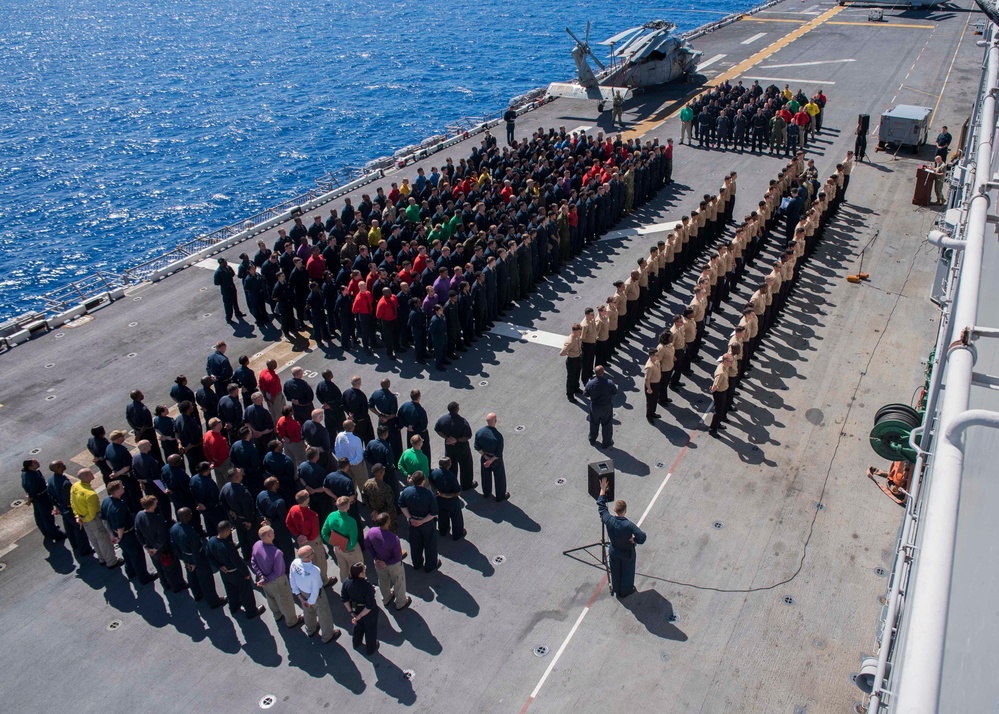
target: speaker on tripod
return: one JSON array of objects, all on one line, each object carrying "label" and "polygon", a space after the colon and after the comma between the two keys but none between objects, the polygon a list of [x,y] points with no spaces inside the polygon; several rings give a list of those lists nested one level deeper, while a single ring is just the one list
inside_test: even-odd
[{"label": "speaker on tripod", "polygon": [[[608,553],[608,544],[605,525],[601,520],[601,534],[600,541],[566,550],[563,554],[585,563],[599,567],[605,570],[608,584],[611,584],[610,571],[610,563]],[[590,463],[587,470],[587,485],[589,495],[596,500],[599,496],[601,487],[599,482],[604,478],[608,478],[608,487],[605,496],[612,503],[614,499],[614,485],[615,473],[613,461],[608,459],[602,461]],[[581,559],[572,554],[600,546],[600,566]],[[614,595],[612,585],[609,592]]]},{"label": "speaker on tripod", "polygon": [[613,501],[614,499],[614,489],[615,473],[613,461],[608,459],[603,461],[590,463],[588,466],[588,493],[592,498],[597,499],[600,494],[600,481],[603,477],[608,479],[607,499]]}]

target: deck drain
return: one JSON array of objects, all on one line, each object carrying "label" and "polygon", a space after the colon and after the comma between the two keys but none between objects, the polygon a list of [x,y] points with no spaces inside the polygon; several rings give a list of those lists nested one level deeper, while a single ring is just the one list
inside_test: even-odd
[{"label": "deck drain", "polygon": [[204,315],[203,313],[203,318],[206,318],[211,317],[211,313],[205,313]]},{"label": "deck drain", "polygon": [[266,695],[260,699],[259,704],[259,708],[264,709],[270,709],[275,705],[277,700],[275,695]]},{"label": "deck drain", "polygon": [[581,296],[578,295],[573,297],[574,300],[581,300]]},{"label": "deck drain", "polygon": [[724,523],[720,521],[714,521],[712,525],[714,529],[715,529],[719,530],[724,528]]},{"label": "deck drain", "polygon": [[826,645],[825,641],[819,638],[813,639],[813,646],[817,649],[824,649]]},{"label": "deck drain", "polygon": [[133,352],[126,354],[126,358],[135,358],[137,355],[137,353]]},{"label": "deck drain", "polygon": [[43,366],[45,367],[43,368],[48,369],[52,368],[56,365],[53,363],[48,363]]},{"label": "deck drain", "polygon": [[789,606],[793,606],[796,602],[794,597],[790,596],[785,596],[781,599],[783,603]]},{"label": "deck drain", "polygon": [[133,298],[133,301],[141,301],[142,299],[141,295]]},{"label": "deck drain", "polygon": [[675,623],[679,621],[679,616],[674,612],[668,614],[666,621],[669,623]]},{"label": "deck drain", "polygon": [[655,464],[657,468],[661,468],[659,469],[665,468],[666,464],[665,463],[660,461]]},{"label": "deck drain", "polygon": [[60,332],[58,332],[54,334],[55,339],[56,338],[60,338],[64,336],[64,333]]},{"label": "deck drain", "polygon": [[138,322],[132,322],[128,324],[128,327],[134,327],[138,325]]},{"label": "deck drain", "polygon": [[50,395],[45,397],[45,401],[51,401],[56,399],[56,396],[54,395]]},{"label": "deck drain", "polygon": [[25,504],[23,499],[16,499],[10,503],[12,508],[17,508]]},{"label": "deck drain", "polygon": [[880,577],[884,577],[887,575],[887,571],[884,567],[880,566],[879,566],[874,569],[875,574],[879,576]]},{"label": "deck drain", "polygon": [[794,707],[794,714],[807,714],[807,706],[799,705]]},{"label": "deck drain", "polygon": [[516,432],[522,432],[526,430],[526,427],[523,425],[518,425],[514,428]]},{"label": "deck drain", "polygon": [[661,653],[660,658],[664,663],[668,663],[669,662],[671,658],[669,654],[667,653]]},{"label": "deck drain", "polygon": [[815,505],[815,508],[820,511],[825,510],[825,504],[821,502],[817,502]]},{"label": "deck drain", "polygon": [[559,477],[561,478],[556,479],[556,484],[559,485],[563,485],[566,483],[566,479],[563,477]]},{"label": "deck drain", "polygon": [[482,381],[479,381],[478,385],[484,387],[484,386],[488,386],[488,381],[484,380],[480,380]]},{"label": "deck drain", "polygon": [[202,292],[207,291],[208,288],[206,287],[201,287],[199,290],[199,292]]},{"label": "deck drain", "polygon": [[121,620],[115,619],[110,622],[106,627],[107,631],[111,632],[115,631],[120,628],[123,624]]},{"label": "deck drain", "polygon": [[40,453],[41,449],[36,447],[36,448],[31,449],[30,454],[32,455],[36,455]]},{"label": "deck drain", "polygon": [[545,657],[549,652],[549,647],[542,644],[535,647],[533,651],[536,657]]},{"label": "deck drain", "polygon": [[495,565],[499,565],[504,563],[506,559],[507,558],[503,555],[497,555],[492,559],[492,563]]},{"label": "deck drain", "polygon": [[409,669],[403,670],[402,675],[403,678],[408,681],[413,681],[415,678],[415,671]]}]

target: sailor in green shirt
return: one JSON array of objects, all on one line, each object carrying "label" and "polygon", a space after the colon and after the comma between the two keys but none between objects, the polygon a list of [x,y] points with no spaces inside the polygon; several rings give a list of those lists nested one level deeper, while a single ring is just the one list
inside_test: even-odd
[{"label": "sailor in green shirt", "polygon": [[431,230],[427,237],[429,245],[433,245],[434,241],[439,240],[446,241],[445,233],[442,222],[437,222]]},{"label": "sailor in green shirt", "polygon": [[417,204],[415,199],[411,197],[408,201],[408,205],[405,211],[406,220],[415,224],[420,222],[420,206]]},{"label": "sailor in green shirt", "polygon": [[681,138],[679,143],[683,144],[685,137],[689,146],[691,144],[692,128],[693,122],[695,117],[692,105],[689,103],[681,109],[680,116],[682,127]]},{"label": "sailor in green shirt", "polygon": [[423,439],[418,433],[410,438],[411,447],[402,453],[398,462],[398,468],[407,478],[417,471],[421,471],[425,474],[429,473],[429,460],[422,450],[423,443]]},{"label": "sailor in green shirt", "polygon": [[346,582],[343,578],[344,574],[348,579],[351,565],[362,560],[361,550],[357,545],[359,536],[358,525],[354,518],[347,513],[352,500],[347,496],[341,496],[336,502],[337,510],[331,513],[327,518],[321,529],[321,536],[324,543],[331,543],[330,538],[334,532],[347,540],[346,546],[342,547],[342,543],[333,542],[333,552],[340,570],[341,582]]},{"label": "sailor in green shirt", "polygon": [[456,235],[462,227],[462,219],[460,211],[456,206],[455,213],[448,223],[449,237]]}]

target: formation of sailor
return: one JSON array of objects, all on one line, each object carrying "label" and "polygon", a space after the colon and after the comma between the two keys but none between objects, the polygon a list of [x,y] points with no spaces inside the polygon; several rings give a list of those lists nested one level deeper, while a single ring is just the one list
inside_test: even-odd
[{"label": "formation of sailor", "polygon": [[692,100],[679,112],[682,125],[681,144],[685,137],[689,146],[695,138],[699,147],[744,150],[792,155],[799,149],[803,149],[822,130],[824,110],[828,99],[822,89],[818,90],[810,97],[800,88],[794,93],[787,83],[782,89],[774,83],[765,88],[756,81],[749,87],[744,87],[741,79],[734,87],[727,80]]},{"label": "formation of sailor", "polygon": [[[650,246],[647,254],[637,258],[636,266],[625,280],[613,281],[614,293],[595,309],[587,307],[578,332],[575,325],[561,352],[567,359],[567,398],[572,399],[578,388],[578,378],[584,383],[593,375],[594,362],[606,366],[616,349],[646,318],[648,312],[668,294],[684,272],[697,266],[706,252],[719,240],[733,216],[737,187],[737,174],[733,172],[725,176],[718,193],[705,195],[696,209],[683,216],[664,240]],[[719,268],[712,267],[713,275]],[[579,377],[574,376],[579,368]]]},{"label": "formation of sailor", "polygon": [[[472,449],[478,452],[485,497],[508,500],[503,439],[495,412],[474,432],[455,401],[433,425],[444,444],[443,457],[430,468],[430,420],[415,388],[401,406],[386,378],[368,399],[358,375],[342,393],[329,369],[314,386],[299,368],[282,384],[272,360],[258,377],[244,356],[233,371],[223,342],[218,342],[206,363],[205,390],[226,395],[216,403],[190,401],[185,378],[174,381],[175,409],[160,404],[150,413],[139,390],[132,390],[126,416],[139,440],[130,450],[126,432],[95,426],[86,447],[104,477],[108,495],[102,500],[93,487],[94,471],[81,468],[74,483],[61,462],[50,463],[48,480],[35,459],[23,463],[22,484],[34,508],[39,529],[50,540],[68,539],[83,568],[93,557],[111,571],[121,567],[137,587],[159,580],[165,592],[178,595],[188,592],[195,601],[253,619],[270,609],[275,619],[331,642],[339,637],[325,589],[343,582],[341,599],[350,608],[355,641],[370,653],[377,649],[378,608],[370,603],[376,584],[367,580],[366,554],[373,565],[383,604],[395,612],[412,606],[406,583],[406,558],[411,556],[414,568],[430,573],[443,566],[438,537],[466,538],[463,493],[476,488]],[[327,414],[339,415],[342,430],[334,440],[324,421]],[[354,418],[369,432],[376,422],[376,433],[362,442]],[[255,386],[243,409],[241,392]],[[275,424],[270,407],[279,407],[282,415]],[[329,573],[330,557],[339,571],[339,578]],[[62,515],[65,531],[56,526],[54,515]],[[192,453],[202,459],[191,467]],[[400,534],[410,542],[404,550]]]},{"label": "formation of sailor", "polygon": [[[532,133],[503,148],[488,131],[469,157],[383,191],[363,195],[356,207],[350,198],[324,222],[318,215],[307,230],[300,220],[290,232],[280,229],[272,247],[260,241],[255,255],[242,254],[236,272],[222,259],[215,274],[227,320],[242,318],[234,288],[240,281],[252,320],[263,327],[276,320],[285,336],[294,341],[306,328],[313,340],[343,349],[383,350],[390,360],[411,351],[418,365],[433,357],[437,369],[445,369],[515,304],[522,304],[543,282],[672,181],[673,143],[552,129]],[[601,348],[605,339],[587,334],[586,344]],[[622,100],[618,96],[614,106],[620,120]]]}]

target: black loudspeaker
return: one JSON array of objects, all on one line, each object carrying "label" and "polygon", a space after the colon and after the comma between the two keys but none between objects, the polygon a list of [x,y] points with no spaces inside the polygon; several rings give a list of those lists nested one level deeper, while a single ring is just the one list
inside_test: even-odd
[{"label": "black loudspeaker", "polygon": [[858,134],[865,134],[869,133],[870,127],[870,115],[866,114],[860,114],[858,118]]},{"label": "black loudspeaker", "polygon": [[608,459],[588,464],[588,493],[592,498],[597,499],[600,494],[600,479],[607,477],[609,482],[606,496],[608,500],[613,501],[615,497],[615,472],[612,460]]}]

